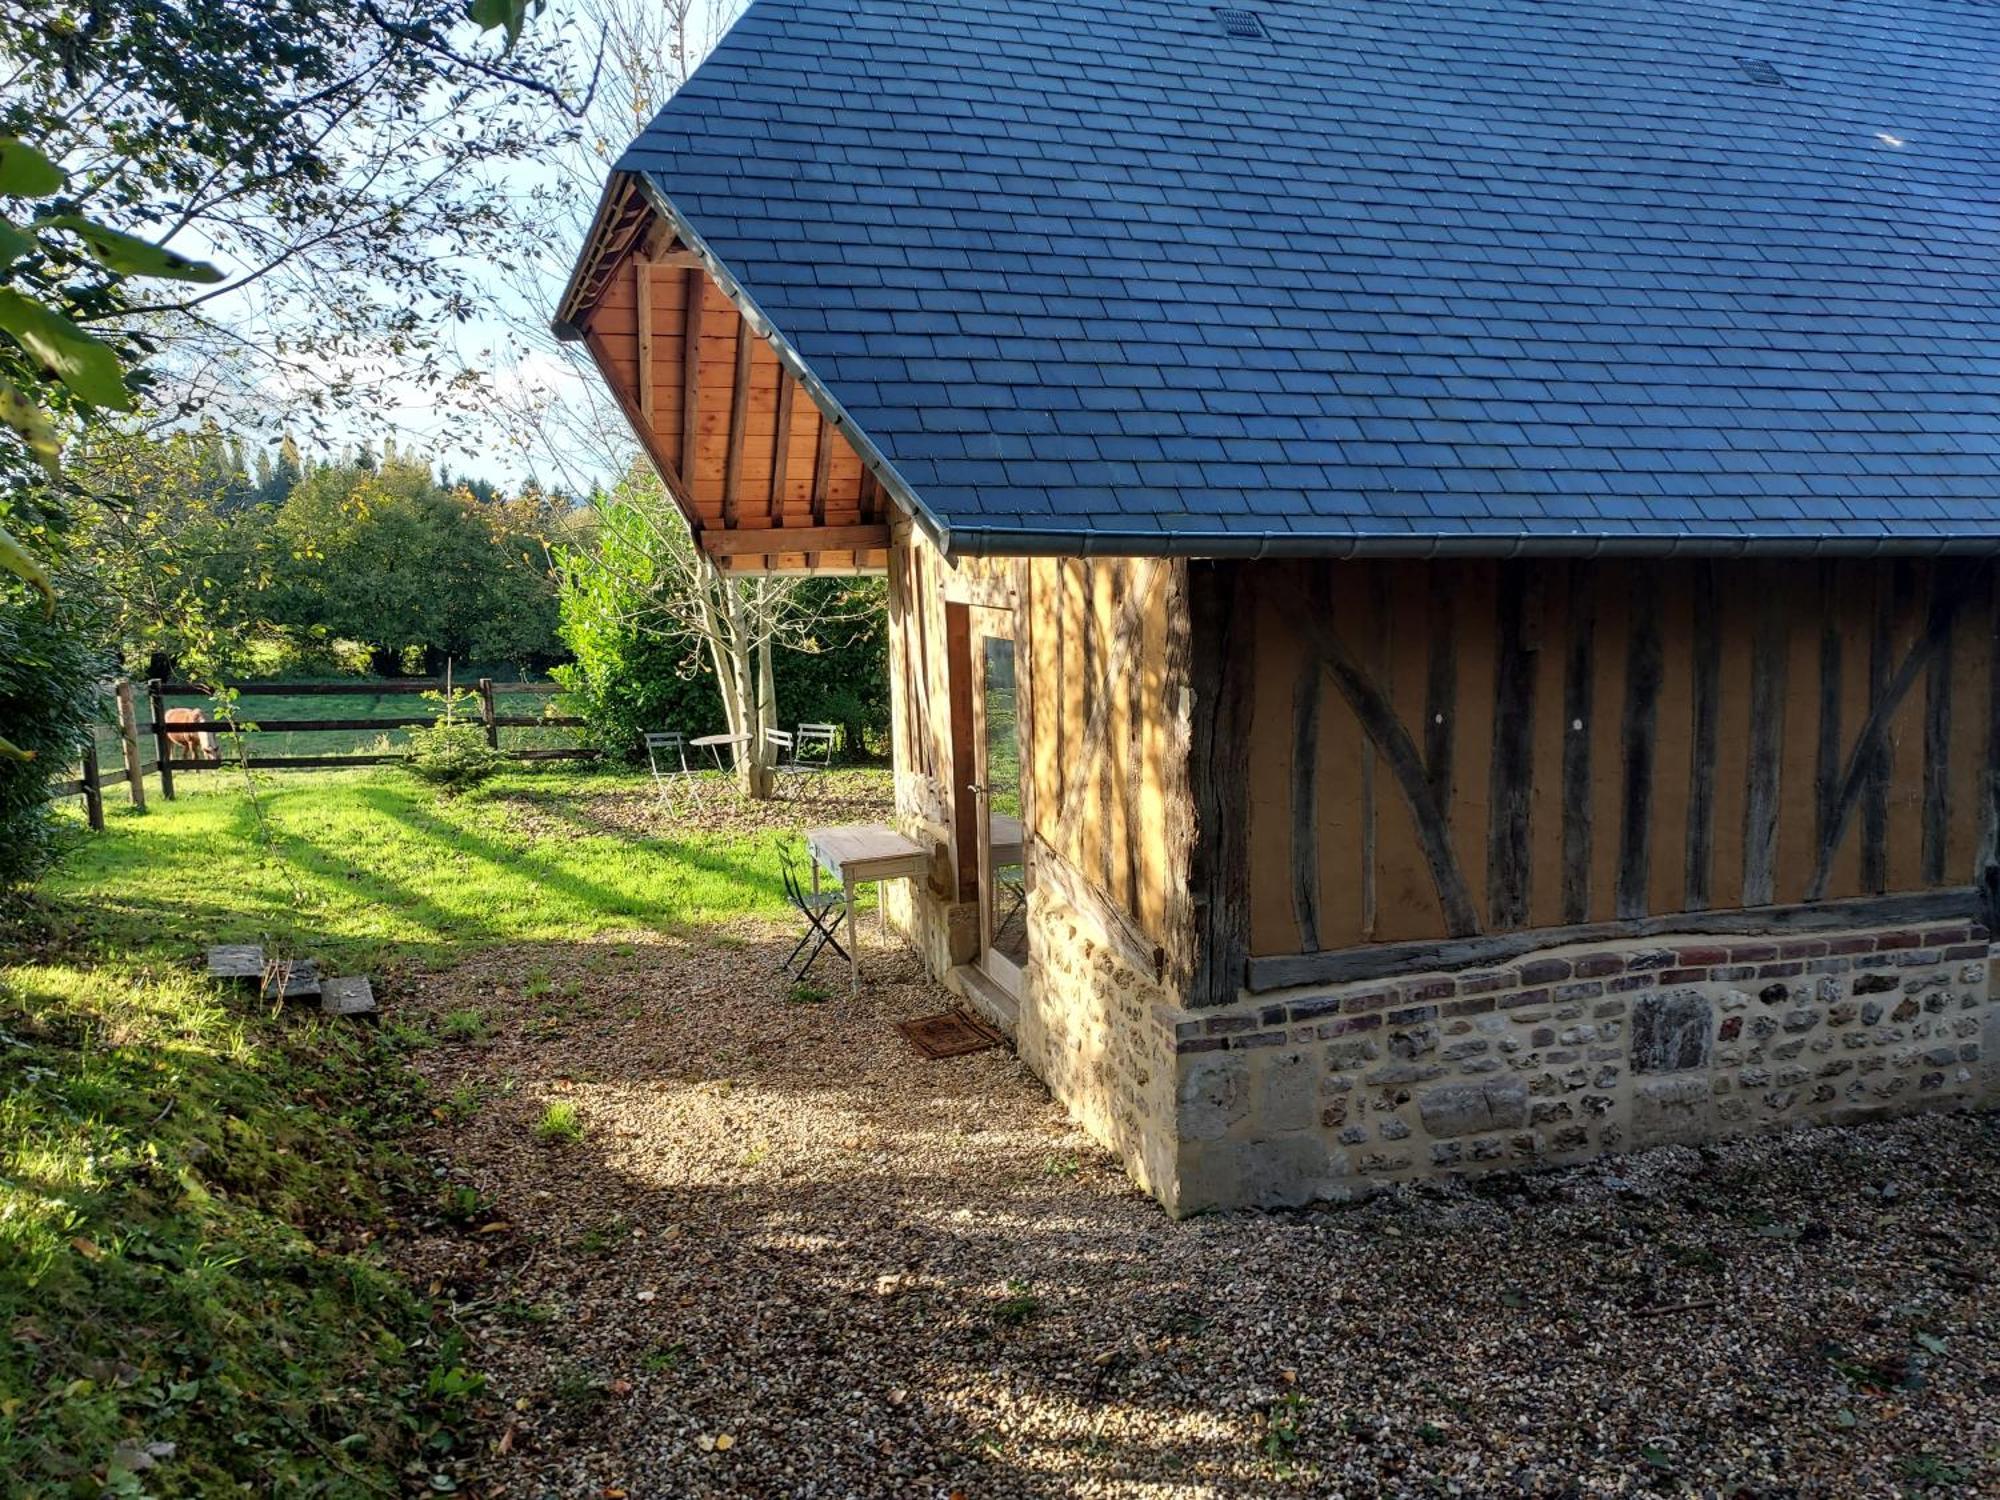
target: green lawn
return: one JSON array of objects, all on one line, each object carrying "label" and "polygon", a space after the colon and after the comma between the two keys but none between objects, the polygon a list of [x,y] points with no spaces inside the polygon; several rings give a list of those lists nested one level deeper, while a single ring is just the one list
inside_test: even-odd
[{"label": "green lawn", "polygon": [[[441,797],[397,768],[264,774],[263,817],[273,843],[267,846],[240,772],[185,777],[177,801],[154,798],[143,816],[111,799],[106,832],[80,840],[43,892],[87,914],[84,935],[104,952],[189,955],[212,942],[263,941],[275,949],[356,965],[414,951],[433,959],[502,942],[574,939],[601,932],[639,928],[669,930],[782,907],[777,848],[785,835],[773,830],[635,835],[598,826],[576,804],[614,792],[651,796],[646,775],[557,766],[515,768],[458,799]],[[522,816],[522,795],[534,796],[535,817]]]},{"label": "green lawn", "polygon": [[[409,1147],[443,1112],[403,1054],[432,1040],[421,1025],[332,1023],[206,983],[189,965],[213,941],[258,941],[274,952],[382,975],[399,963],[446,963],[475,948],[567,942],[603,933],[685,929],[783,908],[777,847],[803,818],[835,807],[713,807],[700,827],[663,822],[647,776],[548,766],[514,768],[470,795],[444,798],[396,767],[262,776],[261,814],[236,773],[187,777],[181,798],[137,814],[112,795],[104,833],[78,832],[66,859],[25,908],[1,912],[0,1079],[0,1491],[10,1495],[204,1496],[224,1493],[353,1496],[452,1491],[466,1447],[493,1419],[476,1367],[448,1315],[387,1272],[375,1242],[398,1222],[458,1220],[476,1210],[411,1158]],[[851,796],[881,798],[883,772],[842,772]]]}]

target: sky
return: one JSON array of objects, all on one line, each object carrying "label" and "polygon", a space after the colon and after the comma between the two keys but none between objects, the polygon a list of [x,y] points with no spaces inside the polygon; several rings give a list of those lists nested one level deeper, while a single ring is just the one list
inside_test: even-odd
[{"label": "sky", "polygon": [[[636,450],[615,411],[609,410],[580,351],[558,349],[546,331],[582,238],[607,166],[633,132],[630,104],[632,64],[621,69],[617,57],[621,41],[627,52],[665,51],[658,34],[676,8],[686,8],[692,53],[704,56],[747,0],[555,0],[532,24],[560,37],[583,75],[605,54],[598,101],[584,132],[601,144],[508,165],[504,181],[518,197],[566,181],[576,185],[574,222],[551,226],[551,246],[516,279],[501,275],[472,248],[460,254],[482,296],[478,315],[448,332],[448,363],[484,372],[485,389],[442,399],[386,353],[344,367],[371,390],[362,408],[325,421],[321,443],[299,435],[304,451],[324,457],[366,441],[377,450],[391,437],[400,451],[425,453],[452,475],[470,474],[513,489],[532,478],[547,488],[586,493],[593,482],[610,483]],[[315,372],[298,372],[282,379],[268,377],[259,389],[260,405],[279,412],[302,398]],[[270,321],[246,291],[217,307],[237,326],[255,329]],[[580,418],[591,421],[603,438],[592,443],[574,436]],[[519,416],[529,408],[558,415],[538,423]],[[675,71],[670,56],[659,65],[664,76]],[[654,79],[663,98],[669,90],[665,78]]]}]

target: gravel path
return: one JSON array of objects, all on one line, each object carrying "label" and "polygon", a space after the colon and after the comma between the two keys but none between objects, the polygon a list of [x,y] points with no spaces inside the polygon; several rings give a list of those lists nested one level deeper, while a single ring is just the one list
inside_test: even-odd
[{"label": "gravel path", "polygon": [[[1660,1152],[1541,1176],[1488,1179],[1476,1190],[1420,1189],[1357,1208],[1171,1222],[1077,1131],[1008,1052],[935,1062],[914,1055],[890,1024],[947,1003],[908,955],[868,943],[875,983],[856,1001],[830,968],[825,999],[794,992],[775,974],[772,933],[744,927],[701,943],[652,938],[506,950],[399,984],[393,1011],[436,1027],[439,1045],[418,1054],[446,1117],[436,1136],[452,1214],[396,1246],[408,1269],[458,1303],[492,1383],[495,1421],[467,1488],[513,1497],[875,1496],[1596,1495],[1832,1496],[2000,1493],[2000,1119],[1958,1116]],[[544,1145],[533,1131],[553,1100],[575,1105],[581,1139]]]}]

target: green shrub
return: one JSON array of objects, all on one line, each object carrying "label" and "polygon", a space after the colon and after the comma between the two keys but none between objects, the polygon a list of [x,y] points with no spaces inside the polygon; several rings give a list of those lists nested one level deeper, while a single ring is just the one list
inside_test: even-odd
[{"label": "green shrub", "polygon": [[101,706],[100,687],[111,666],[89,623],[68,599],[52,619],[44,617],[39,603],[0,595],[0,734],[29,759],[0,753],[0,889],[25,883],[45,868],[52,854],[54,828],[48,796],[51,783],[75,776],[73,765],[91,737],[91,728]]},{"label": "green shrub", "polygon": [[431,728],[413,728],[409,733],[408,769],[420,780],[451,792],[461,791],[484,782],[500,770],[503,763],[499,753],[488,745],[482,726],[440,718]]}]

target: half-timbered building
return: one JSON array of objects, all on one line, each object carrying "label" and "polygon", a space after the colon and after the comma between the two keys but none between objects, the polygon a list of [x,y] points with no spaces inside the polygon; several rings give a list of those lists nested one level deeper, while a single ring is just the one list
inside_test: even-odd
[{"label": "half-timbered building", "polygon": [[1250,0],[760,0],[618,162],[558,319],[588,349],[708,557],[725,570],[886,570],[890,585],[897,815],[933,855],[929,879],[891,893],[892,914],[943,978],[1000,1021],[1050,1089],[1172,1210],[1304,1200],[1425,1174],[1570,1161],[1658,1142],[1995,1100],[2000,1026],[1989,975],[2000,830],[2000,224],[1993,138],[2000,12],[1941,0],[1654,0]]}]

